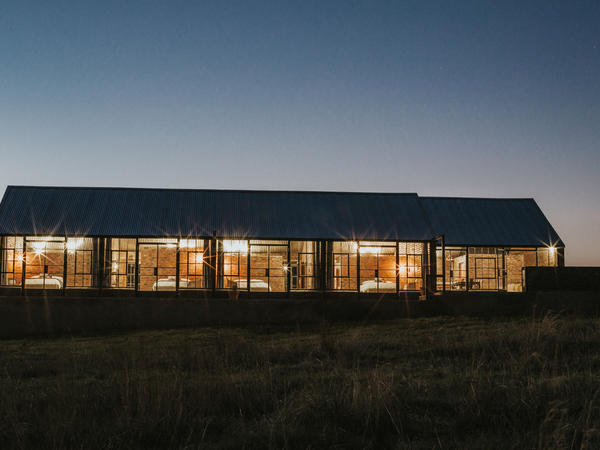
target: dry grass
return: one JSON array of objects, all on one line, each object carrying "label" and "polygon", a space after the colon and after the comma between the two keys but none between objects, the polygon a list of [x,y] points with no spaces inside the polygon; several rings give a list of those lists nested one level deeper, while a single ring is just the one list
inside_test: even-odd
[{"label": "dry grass", "polygon": [[23,448],[465,448],[600,448],[600,321],[596,319],[568,318],[546,315],[540,318],[487,321],[463,318],[407,319],[377,324],[325,325],[305,328],[199,329],[127,333],[102,336],[0,341],[0,448]]}]

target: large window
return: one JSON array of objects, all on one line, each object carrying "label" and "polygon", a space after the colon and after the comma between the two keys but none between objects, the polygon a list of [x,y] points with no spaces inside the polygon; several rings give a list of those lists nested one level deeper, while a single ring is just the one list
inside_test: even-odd
[{"label": "large window", "polygon": [[353,241],[336,241],[330,243],[328,254],[329,256],[328,266],[329,278],[331,280],[330,289],[334,290],[357,291],[357,265],[358,243]]},{"label": "large window", "polygon": [[288,241],[251,240],[250,243],[250,291],[261,292],[286,292],[289,268],[288,261]]},{"label": "large window", "polygon": [[536,266],[536,249],[522,249],[512,248],[505,251],[505,289],[509,292],[521,292],[523,288],[523,268],[526,266]]},{"label": "large window", "polygon": [[40,289],[57,290],[63,288],[64,278],[64,260],[65,244],[63,237],[25,237],[25,289]]},{"label": "large window", "polygon": [[436,247],[436,290],[440,291],[444,291],[444,268],[443,247]]},{"label": "large window", "polygon": [[445,247],[445,276],[446,290],[455,290],[459,291],[466,290],[467,282],[467,263],[466,248],[462,247]]},{"label": "large window", "polygon": [[138,271],[139,277],[138,282],[140,291],[175,291],[177,282],[176,278],[177,256],[177,239],[171,238],[138,238]]},{"label": "large window", "polygon": [[109,286],[112,288],[127,289],[135,289],[136,251],[136,239],[125,239],[113,238],[109,240],[110,264],[110,282]]},{"label": "large window", "polygon": [[497,290],[503,288],[502,278],[503,264],[502,251],[492,247],[469,247],[469,289],[474,290]]},{"label": "large window", "polygon": [[537,265],[544,267],[552,267],[557,266],[558,255],[557,254],[557,249],[554,247],[546,247],[542,248],[537,248]]},{"label": "large window", "polygon": [[290,290],[311,290],[318,289],[318,276],[319,272],[318,255],[318,246],[317,242],[311,241],[290,241],[290,275],[291,283]]},{"label": "large window", "polygon": [[[381,293],[390,292],[395,293],[397,288],[396,277],[396,242],[372,242],[362,241],[359,243],[360,265],[359,273],[360,277],[360,292],[369,293]],[[405,262],[405,268],[408,270]]]},{"label": "large window", "polygon": [[0,286],[21,286],[22,283],[24,251],[24,244],[23,237],[7,236],[2,238],[1,246],[2,250],[0,262]]},{"label": "large window", "polygon": [[[442,273],[445,277],[446,290],[469,290],[473,291],[482,290],[505,290],[509,292],[521,292],[523,288],[523,268],[530,266],[553,266],[557,264],[556,250],[550,247],[536,248],[468,247],[468,253],[465,247],[445,247],[445,261],[442,256],[442,248],[436,250],[437,264],[438,290],[442,287]],[[445,262],[445,273],[441,264]]]},{"label": "large window", "polygon": [[89,288],[95,286],[95,270],[96,266],[94,256],[94,240],[90,238],[68,238],[66,243],[67,253],[67,275],[66,279],[67,287],[72,288]]},{"label": "large window", "polygon": [[248,290],[248,265],[248,253],[249,245],[247,240],[223,240],[219,242],[218,267],[218,286],[223,289]]},{"label": "large window", "polygon": [[425,261],[426,247],[425,243],[411,242],[400,242],[398,247],[399,251],[399,262],[398,266],[399,280],[399,289],[409,291],[421,291],[424,286],[423,262]]},{"label": "large window", "polygon": [[179,266],[180,280],[179,289],[202,289],[208,287],[209,272],[210,240],[194,239],[182,239],[179,244],[180,259]]}]

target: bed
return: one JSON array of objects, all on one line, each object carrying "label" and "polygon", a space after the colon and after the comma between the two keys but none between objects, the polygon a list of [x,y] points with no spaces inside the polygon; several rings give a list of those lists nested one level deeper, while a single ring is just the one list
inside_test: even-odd
[{"label": "bed", "polygon": [[38,275],[31,277],[25,279],[25,288],[34,289],[62,289],[63,285],[63,278],[59,276],[46,274],[47,275]]},{"label": "bed", "polygon": [[375,279],[363,281],[360,285],[360,292],[366,293],[389,292],[396,292],[396,282],[386,281],[380,277]]},{"label": "bed", "polygon": [[[152,289],[154,291],[174,291],[176,288],[176,276],[168,276],[167,278],[163,278],[159,279],[153,284]],[[190,280],[184,278],[180,278],[179,285],[180,288],[187,288],[190,282]]]},{"label": "bed", "polygon": [[[271,289],[268,283],[262,280],[258,279],[250,279],[250,290],[255,291],[270,292]],[[232,281],[234,287],[240,290],[247,290],[247,279],[238,279]]]}]

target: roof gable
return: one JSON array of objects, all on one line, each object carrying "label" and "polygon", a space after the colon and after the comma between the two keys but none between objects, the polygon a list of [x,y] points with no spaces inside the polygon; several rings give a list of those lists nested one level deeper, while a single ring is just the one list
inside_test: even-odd
[{"label": "roof gable", "polygon": [[419,197],[435,234],[444,234],[446,245],[516,246],[544,246],[551,245],[560,246],[564,245],[560,238],[533,199],[495,199],[473,198]]}]

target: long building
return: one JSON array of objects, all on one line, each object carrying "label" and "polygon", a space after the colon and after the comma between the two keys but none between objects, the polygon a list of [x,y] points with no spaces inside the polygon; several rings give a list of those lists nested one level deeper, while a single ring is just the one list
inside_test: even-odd
[{"label": "long building", "polygon": [[66,293],[80,292],[166,295],[166,291],[192,295],[234,292],[260,296],[342,292],[362,294],[421,295],[443,291],[522,291],[524,266],[564,266],[564,244],[533,199],[509,199],[422,197],[416,194],[289,191],[204,190],[70,187],[8,186],[0,205],[0,290],[5,294],[25,295],[50,290]]}]

